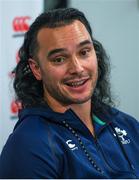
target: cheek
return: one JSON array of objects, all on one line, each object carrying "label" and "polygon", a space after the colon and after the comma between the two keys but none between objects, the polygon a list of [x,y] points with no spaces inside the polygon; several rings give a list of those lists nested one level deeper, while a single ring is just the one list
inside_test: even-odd
[{"label": "cheek", "polygon": [[57,83],[61,81],[64,77],[64,73],[59,69],[55,68],[50,67],[52,68],[48,68],[44,71],[43,72],[42,76],[43,74],[43,80],[45,84],[49,84],[47,83],[51,84],[54,84],[56,86]]},{"label": "cheek", "polygon": [[96,74],[98,70],[98,66],[97,59],[93,58],[95,59],[90,59],[89,63],[90,62],[89,64],[88,62],[88,67],[90,70],[91,71],[93,72],[91,73],[95,73],[96,71]]}]

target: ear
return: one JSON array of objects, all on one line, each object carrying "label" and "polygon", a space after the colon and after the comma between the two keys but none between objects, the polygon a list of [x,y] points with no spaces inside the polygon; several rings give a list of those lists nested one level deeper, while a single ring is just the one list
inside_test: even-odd
[{"label": "ear", "polygon": [[32,72],[37,80],[42,80],[42,78],[40,68],[38,64],[35,60],[30,58],[28,61],[29,61],[29,65],[31,70],[32,70]]}]

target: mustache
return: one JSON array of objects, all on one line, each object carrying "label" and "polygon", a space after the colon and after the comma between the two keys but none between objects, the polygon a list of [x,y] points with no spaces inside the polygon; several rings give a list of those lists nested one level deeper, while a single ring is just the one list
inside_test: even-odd
[{"label": "mustache", "polygon": [[74,74],[63,79],[63,82],[71,81],[77,79],[90,78],[92,77],[92,75],[88,73],[87,74],[83,73],[78,73],[80,74]]}]

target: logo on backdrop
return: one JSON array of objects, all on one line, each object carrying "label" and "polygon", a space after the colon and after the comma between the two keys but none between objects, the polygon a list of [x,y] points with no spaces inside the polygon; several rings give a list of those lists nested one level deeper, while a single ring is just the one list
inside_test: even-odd
[{"label": "logo on backdrop", "polygon": [[13,37],[23,36],[25,32],[29,30],[30,23],[31,17],[29,16],[18,16],[14,18],[12,24],[13,29],[14,33]]},{"label": "logo on backdrop", "polygon": [[17,65],[20,60],[19,55],[19,51],[17,51],[16,54],[16,61]]},{"label": "logo on backdrop", "polygon": [[10,103],[10,108],[11,116],[10,117],[12,120],[17,118],[18,111],[23,108],[22,107],[22,106],[20,102],[15,102],[15,100],[12,100],[11,105]]},{"label": "logo on backdrop", "polygon": [[[8,73],[9,78],[13,79],[15,76],[15,67],[11,70],[12,71]],[[16,64],[18,64],[19,60],[20,62],[19,53],[19,49],[15,54],[15,56]],[[15,65],[15,66],[16,66],[16,65]]]}]

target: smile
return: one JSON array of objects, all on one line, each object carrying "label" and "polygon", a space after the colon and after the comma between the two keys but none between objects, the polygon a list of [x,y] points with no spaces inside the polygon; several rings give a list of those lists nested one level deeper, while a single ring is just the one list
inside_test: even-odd
[{"label": "smile", "polygon": [[66,83],[66,85],[67,85],[71,87],[76,87],[74,88],[84,85],[88,80],[89,79],[84,79],[86,80],[83,80],[71,82]]}]

